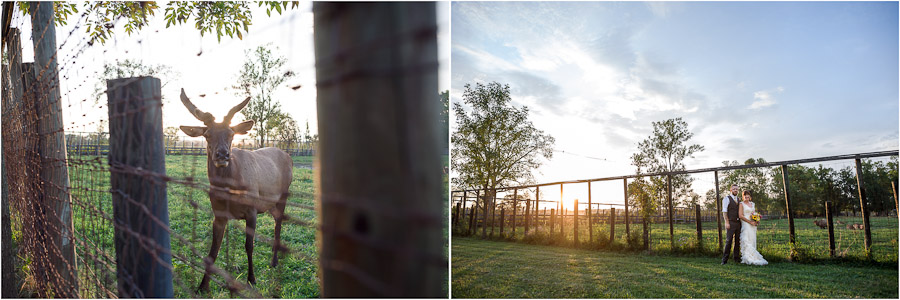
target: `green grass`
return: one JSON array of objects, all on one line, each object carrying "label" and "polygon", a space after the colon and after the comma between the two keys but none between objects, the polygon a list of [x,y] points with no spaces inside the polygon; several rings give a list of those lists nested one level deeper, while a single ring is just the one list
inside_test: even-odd
[{"label": "green grass", "polygon": [[452,237],[452,295],[456,298],[858,298],[898,298],[898,266],[880,267],[856,263],[810,265],[785,262],[772,262],[766,266],[751,266],[735,264],[720,265],[718,259],[703,257],[682,257],[613,252],[603,252],[557,247],[488,241],[471,238]]},{"label": "green grass", "polygon": [[[115,291],[115,250],[113,244],[113,228],[106,218],[111,217],[112,207],[109,190],[109,177],[105,157],[70,157],[70,181],[73,188],[73,212],[76,235],[83,244],[79,244],[79,272],[83,297],[108,297],[102,289]],[[285,213],[294,220],[313,225],[303,225],[283,222],[281,239],[293,252],[282,256],[276,269],[269,266],[272,256],[272,246],[264,241],[274,237],[274,219],[268,214],[260,214],[257,221],[257,237],[253,257],[257,283],[255,287],[263,297],[290,298],[318,297],[316,235],[317,213],[313,210],[288,204]],[[170,228],[174,232],[171,241],[173,256],[175,296],[179,298],[191,297],[203,275],[202,260],[208,253],[211,241],[212,214],[208,197],[204,189],[170,182],[167,189]],[[248,269],[244,245],[243,220],[231,220],[216,265],[245,283]],[[296,165],[312,165],[312,157],[295,157],[289,203],[314,207],[313,170]],[[166,175],[179,179],[192,178],[203,185],[208,184],[205,156],[166,156]],[[221,298],[236,296],[213,282],[208,297]],[[107,217],[100,217],[99,211],[106,213]]]},{"label": "green grass", "polygon": [[[650,248],[655,252],[672,252],[677,253],[694,252],[698,250],[696,227],[694,223],[674,224],[674,250],[667,223],[651,224],[650,231]],[[898,219],[893,217],[871,217],[872,250],[870,259],[882,263],[898,263]],[[790,252],[788,220],[784,219],[764,220],[758,230],[758,249],[763,256],[770,260],[787,260]],[[796,240],[806,255],[805,259],[822,260],[831,258],[828,247],[828,231],[815,226],[812,219],[795,219],[795,228]],[[594,244],[588,244],[589,236],[585,219],[579,216],[579,235],[580,247],[626,249],[625,224],[616,224],[615,240],[609,245],[609,223],[594,224]],[[845,225],[835,225],[836,254],[838,258],[846,260],[867,260],[864,244],[864,231],[846,229]],[[563,230],[564,238],[559,233],[559,224],[553,227],[553,234],[549,233],[549,225],[538,226],[537,234],[526,240],[530,243],[572,247],[574,235],[572,220],[568,218]],[[720,254],[716,222],[702,222],[703,243],[701,251],[711,256]],[[862,217],[837,217],[834,222],[842,221],[846,224],[862,223]],[[631,234],[639,237],[642,233],[641,224],[630,224]],[[525,228],[519,225],[515,241],[521,241]],[[468,228],[468,222],[453,230],[455,234]],[[500,237],[499,224],[494,230],[495,239]],[[511,229],[506,226],[504,238],[511,236]],[[477,237],[481,235],[480,226],[476,232]],[[486,231],[490,233],[491,229],[489,226]],[[723,239],[725,229],[723,225]]]}]

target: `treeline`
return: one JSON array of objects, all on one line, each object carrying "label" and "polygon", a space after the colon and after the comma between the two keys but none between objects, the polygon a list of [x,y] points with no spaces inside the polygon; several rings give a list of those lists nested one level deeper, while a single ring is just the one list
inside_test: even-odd
[{"label": "treeline", "polygon": [[[794,215],[798,217],[820,217],[825,215],[825,201],[831,201],[835,212],[845,214],[860,213],[860,205],[855,164],[851,161],[848,166],[838,169],[822,166],[810,167],[799,165],[788,165],[789,189]],[[785,212],[784,186],[780,167],[769,167],[725,171],[719,182],[720,197],[724,197],[733,183],[738,184],[742,190],[749,189],[758,209],[765,214],[779,214]],[[866,194],[868,210],[873,214],[884,216],[897,210],[892,188],[892,181],[896,183],[898,179],[898,156],[891,156],[889,160],[861,160],[862,179]],[[714,209],[716,205],[715,190],[709,189],[702,204],[707,208]],[[747,160],[742,164],[760,164],[767,162],[761,158]],[[726,162],[722,165],[727,166],[740,165],[737,161]]]}]

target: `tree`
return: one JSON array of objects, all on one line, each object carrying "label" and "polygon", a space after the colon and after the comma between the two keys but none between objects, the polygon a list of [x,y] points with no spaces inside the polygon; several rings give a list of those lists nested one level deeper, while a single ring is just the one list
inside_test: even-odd
[{"label": "tree", "polygon": [[473,87],[467,84],[462,96],[462,103],[453,103],[453,109],[457,122],[457,128],[451,137],[454,146],[451,152],[451,166],[460,174],[451,180],[454,185],[461,188],[479,188],[486,191],[487,196],[483,199],[493,199],[496,188],[533,181],[532,170],[542,165],[541,157],[548,159],[552,158],[554,138],[537,129],[528,118],[528,107],[515,108],[511,103],[509,86],[493,82],[485,85],[478,83]]},{"label": "tree", "polygon": [[[106,94],[107,86],[107,80],[123,78],[146,76],[151,76],[160,78],[161,88],[165,87],[168,83],[176,79],[180,75],[169,66],[165,65],[148,65],[141,62],[129,59],[121,61],[117,60],[112,63],[108,63],[104,64],[104,68],[94,87],[93,97],[96,104],[101,102]],[[165,94],[162,98],[165,103]]]},{"label": "tree", "polygon": [[[737,184],[741,189],[750,191],[754,202],[756,202],[758,210],[762,212],[773,212],[783,210],[784,206],[783,199],[776,198],[776,192],[772,186],[773,171],[767,168],[749,168],[745,169],[730,170],[723,172],[724,177],[719,182],[719,187],[720,191],[729,191],[732,184]],[[762,158],[750,158],[744,161],[743,165],[760,164],[765,164],[766,160]],[[738,166],[742,164],[737,161],[724,161],[722,166]],[[780,171],[776,172],[780,177]]]},{"label": "tree", "polygon": [[300,129],[296,122],[290,115],[286,114],[282,114],[279,121],[280,125],[274,128],[274,135],[279,141],[288,143],[289,145],[301,141],[301,134]]},{"label": "tree", "polygon": [[294,76],[294,72],[281,70],[286,62],[286,58],[282,56],[277,56],[265,46],[259,46],[254,51],[246,50],[246,59],[241,69],[236,83],[232,88],[236,89],[236,95],[253,98],[242,111],[245,117],[255,121],[254,127],[255,131],[251,135],[257,139],[261,148],[275,129],[279,127],[286,114],[282,112],[280,103],[272,98],[274,91],[288,79]]},{"label": "tree", "polygon": [[[658,122],[653,122],[653,131],[650,137],[638,143],[639,152],[632,155],[632,163],[637,169],[637,174],[673,172],[685,170],[684,159],[688,157],[693,157],[693,154],[704,150],[703,146],[695,144],[686,145],[693,135],[688,129],[688,124],[680,118],[676,118]],[[673,206],[683,201],[682,205],[687,203],[692,192],[691,186],[692,178],[687,174],[671,175],[673,199]],[[662,205],[667,199],[666,194],[666,176],[656,176],[649,179],[647,185],[649,194],[657,199],[657,205]]]},{"label": "tree", "polygon": [[[223,1],[219,2],[209,1],[200,2],[174,1],[166,4],[164,15],[166,22],[166,27],[183,24],[193,19],[195,28],[199,30],[201,35],[215,31],[220,42],[223,35],[242,39],[244,33],[248,32],[252,16],[248,2],[232,1]],[[159,9],[158,5],[152,1],[131,2],[119,1],[99,1],[95,2],[85,2],[81,8],[81,14],[84,18],[84,25],[90,38],[87,44],[91,45],[95,42],[105,43],[111,36],[118,20],[125,19],[124,29],[128,35],[149,25],[149,16],[154,16]],[[79,3],[54,2],[55,22],[58,26],[67,25],[68,17],[79,12]],[[299,5],[299,1],[284,2],[274,1],[262,1],[257,3],[259,7],[266,6],[267,15],[271,16],[271,12],[275,11],[280,14],[291,4],[291,10]],[[29,2],[17,2],[20,12],[24,14],[28,13]]]}]

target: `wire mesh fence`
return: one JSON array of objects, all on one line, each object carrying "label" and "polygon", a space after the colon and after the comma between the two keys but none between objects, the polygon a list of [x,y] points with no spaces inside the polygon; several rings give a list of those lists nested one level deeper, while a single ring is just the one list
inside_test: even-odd
[{"label": "wire mesh fence", "polygon": [[[736,184],[743,190],[749,190],[762,220],[757,229],[757,249],[765,258],[795,260],[837,258],[897,262],[898,221],[895,189],[897,157],[896,150],[781,163],[762,163],[686,171],[693,179],[687,195],[672,194],[672,202],[665,196],[666,186],[646,202],[653,205],[647,213],[642,212],[640,199],[633,184],[638,176],[626,176],[497,189],[495,198],[481,190],[456,190],[451,195],[453,234],[596,249],[625,249],[680,253],[699,253],[721,256],[724,248],[725,229],[721,203],[731,185]],[[783,183],[780,164],[788,171],[787,189]],[[857,188],[858,178],[863,184],[864,206],[860,205],[861,194]],[[692,191],[707,189],[706,197]],[[868,218],[863,218],[863,207],[867,210]]]},{"label": "wire mesh fence", "polygon": [[[270,166],[257,158],[264,172],[286,171],[278,176],[229,176],[220,173],[208,139],[164,136],[160,117],[164,103],[158,80],[149,76],[108,80],[101,102],[72,97],[89,82],[79,71],[88,63],[79,56],[99,46],[92,37],[74,38],[88,16],[81,15],[62,39],[56,39],[51,4],[31,3],[32,13],[13,19],[9,35],[3,37],[10,57],[4,66],[2,135],[3,139],[4,205],[9,205],[12,240],[17,252],[13,258],[4,255],[4,266],[11,262],[20,267],[17,275],[23,296],[108,298],[123,297],[316,297],[322,294],[318,287],[330,281],[358,286],[344,291],[356,295],[446,295],[446,255],[442,255],[440,200],[435,184],[408,194],[419,200],[407,209],[386,209],[375,207],[393,197],[390,192],[366,193],[348,197],[338,189],[322,196],[334,211],[366,212],[381,216],[367,220],[373,231],[395,240],[380,240],[354,229],[323,222],[311,166],[318,145],[314,142],[269,141],[262,144],[233,142],[234,148],[252,150],[266,146],[278,148],[284,160]],[[397,27],[400,31],[376,36],[358,47],[318,57],[319,63],[343,63],[349,52],[392,53],[391,49],[417,44],[435,47],[434,4],[389,4],[390,16],[375,3],[365,8],[342,4],[323,11],[333,20],[345,20],[347,12],[379,11],[373,18],[415,18],[415,23]],[[437,59],[407,66],[385,65],[371,74],[339,74],[326,80],[317,79],[319,88],[335,87],[364,78],[417,77],[416,82],[389,86],[390,94],[408,93],[407,102],[391,105],[388,110],[404,105],[408,113],[430,117],[431,106],[414,107],[437,88],[420,83],[436,79]],[[349,242],[359,245],[354,252],[365,259],[355,260],[333,257],[323,260],[318,249],[324,244]],[[23,63],[20,28],[30,24],[35,48],[35,63]],[[417,145],[437,156],[438,150],[429,148],[436,118],[422,118],[415,126],[429,135]],[[253,156],[235,149],[227,160],[233,166]],[[385,114],[367,118],[393,124],[407,115]],[[440,180],[439,166],[416,176]],[[371,128],[351,127],[329,132],[336,136],[349,129],[363,134]],[[347,275],[343,278],[321,276],[322,268]],[[408,177],[394,176],[376,183],[403,182]],[[64,122],[62,115],[82,116],[78,122]],[[382,230],[384,216],[391,220],[393,230]],[[422,228],[415,233],[399,228],[413,224]],[[110,131],[89,131],[106,122]],[[200,292],[208,275],[210,293]],[[271,184],[284,189],[274,193],[265,188]],[[435,201],[420,201],[425,193]],[[357,66],[365,61],[357,61],[346,66]],[[333,171],[325,161],[323,170]]]}]

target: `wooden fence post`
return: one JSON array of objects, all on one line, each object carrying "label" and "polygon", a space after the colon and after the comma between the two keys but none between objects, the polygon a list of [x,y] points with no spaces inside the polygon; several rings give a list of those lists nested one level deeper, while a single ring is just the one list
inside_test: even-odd
[{"label": "wooden fence post", "polygon": [[588,185],[588,208],[587,213],[588,219],[589,244],[593,242],[593,231],[592,229],[593,225],[592,218],[593,220],[592,207],[591,182],[589,180]]},{"label": "wooden fence post", "polygon": [[786,205],[786,210],[788,219],[789,231],[789,240],[792,245],[795,244],[795,230],[792,210],[790,197],[789,190],[789,184],[788,169],[786,165],[781,165],[781,169],[782,177],[783,181]]},{"label": "wooden fence post", "polygon": [[40,174],[44,199],[50,208],[46,219],[54,232],[50,232],[55,250],[50,251],[55,270],[51,276],[58,276],[58,280],[51,287],[56,298],[77,298],[79,294],[76,265],[74,233],[71,204],[69,193],[69,180],[63,118],[60,92],[55,24],[54,19],[54,4],[50,2],[29,2],[29,11],[31,15],[34,52],[34,67],[37,84],[33,95],[37,95],[38,109],[41,115],[37,130],[40,135],[40,151],[42,159]]},{"label": "wooden fence post", "polygon": [[578,222],[577,218],[578,214],[578,199],[576,199],[572,202],[574,202],[573,217],[573,227],[574,235],[573,237],[574,241],[574,245],[577,247],[579,243],[578,226]]},{"label": "wooden fence post", "polygon": [[716,214],[718,237],[718,245],[719,245],[718,249],[723,249],[722,232],[722,217],[721,210],[722,212],[721,201],[719,197],[720,194],[719,189],[718,171],[714,171],[715,183],[715,194],[716,210]]},{"label": "wooden fence post", "polygon": [[899,220],[900,218],[900,204],[898,204],[897,190],[895,182],[892,180],[891,182],[893,195],[895,200],[895,211],[898,218]]},{"label": "wooden fence post", "polygon": [[526,205],[524,214],[525,222],[524,235],[528,236],[527,235],[529,231],[530,222],[532,213],[531,212],[531,199],[526,199]]},{"label": "wooden fence post", "polygon": [[[321,297],[404,297],[419,298],[446,297],[446,248],[441,219],[446,220],[441,168],[441,147],[437,101],[421,101],[432,98],[438,87],[437,27],[435,2],[337,3],[315,2],[312,6],[314,21],[314,40],[319,139],[318,193],[320,233],[319,272]],[[399,218],[388,211],[394,207],[403,207],[405,213]],[[379,174],[379,180],[367,180],[360,174]],[[363,235],[362,240],[341,237],[349,233]],[[382,245],[390,245],[392,251],[385,251]]]},{"label": "wooden fence post", "polygon": [[668,201],[668,217],[670,233],[670,237],[671,249],[675,250],[674,249],[674,233],[673,214],[672,193],[671,178],[671,174],[667,174],[667,178],[666,191]]},{"label": "wooden fence post", "polygon": [[500,222],[499,235],[502,239],[503,238],[504,230],[505,212],[505,208],[501,207]]},{"label": "wooden fence post", "polygon": [[490,204],[489,206],[488,190],[485,189],[482,196],[479,191],[479,194],[482,199],[483,206],[481,228],[482,233],[481,237],[486,239],[487,235],[488,217],[489,213],[488,211],[489,207],[492,208]]},{"label": "wooden fence post", "polygon": [[115,236],[118,286],[118,293],[121,298],[144,297],[173,297],[171,252],[168,228],[169,224],[166,184],[162,179],[166,172],[163,142],[161,88],[160,79],[149,77],[107,80],[107,86],[110,138],[109,162],[110,166],[110,187],[112,191],[113,215],[116,223]]},{"label": "wooden fence post", "polygon": [[515,239],[517,225],[516,221],[517,207],[517,203],[518,199],[517,198],[517,188],[514,189],[513,205],[512,224],[512,228],[511,237]]},{"label": "wooden fence post", "polygon": [[490,197],[491,201],[490,213],[491,217],[490,222],[490,233],[489,237],[493,237],[494,233],[495,225],[496,214],[495,213],[497,204],[496,203],[496,197],[494,192]]},{"label": "wooden fence post", "polygon": [[474,231],[475,223],[475,216],[477,213],[477,199],[476,201],[470,209],[469,207],[469,225],[467,233],[468,237],[469,236],[473,235]]},{"label": "wooden fence post", "polygon": [[828,230],[829,239],[829,243],[830,257],[834,258],[835,254],[835,246],[834,231],[833,222],[832,201],[826,201],[825,204],[826,213]]},{"label": "wooden fence post", "polygon": [[702,223],[700,206],[699,204],[695,204],[696,218],[696,226],[698,245],[698,251],[702,251],[703,247],[702,228]]},{"label": "wooden fence post", "polygon": [[453,220],[453,225],[454,227],[458,226],[458,223],[460,215],[460,210],[462,202],[460,201],[459,203],[458,201],[455,210],[455,212]]},{"label": "wooden fence post", "polygon": [[563,211],[564,202],[563,193],[563,184],[560,184],[560,199],[558,203],[559,207],[558,206],[558,211],[560,214],[558,219],[560,224],[560,235],[564,237],[565,237],[564,232],[564,217],[565,215]]},{"label": "wooden fence post", "polygon": [[[470,218],[468,216],[472,213],[468,211],[467,206],[467,201],[468,199],[466,190],[463,190],[463,199],[462,203],[463,203],[462,207],[463,215],[463,219],[462,221],[464,226],[466,222],[466,220]],[[467,235],[468,235],[468,231],[467,230],[463,230],[466,234]],[[471,226],[470,224],[469,227]]]},{"label": "wooden fence post", "polygon": [[610,207],[610,243],[611,245],[615,238],[615,234],[616,214],[615,209],[614,207]]},{"label": "wooden fence post", "polygon": [[855,159],[858,190],[860,202],[860,208],[863,219],[864,226],[865,240],[865,247],[868,257],[871,253],[871,243],[872,245],[869,217],[867,203],[867,199],[864,184],[862,177],[862,173],[860,157]]},{"label": "wooden fence post", "polygon": [[[12,137],[7,135],[11,133],[6,128],[21,128],[21,124],[23,101],[23,92],[22,59],[21,55],[22,51],[20,33],[18,28],[9,28],[8,36],[6,41],[8,66],[3,73],[6,77],[2,83],[6,90],[3,96],[2,126],[4,130],[3,143],[3,173],[8,167],[12,170],[18,170],[13,166],[20,166],[24,159],[13,163],[10,156],[12,152],[19,153],[20,144],[13,145]],[[11,186],[10,178],[21,178],[17,176],[6,177],[5,172],[3,185],[3,190],[2,253],[2,291],[0,297],[7,298],[14,298],[18,296],[15,280],[15,267],[12,262],[16,254],[11,241],[11,226],[9,217],[10,209],[8,199],[11,191],[13,195],[20,195],[20,191],[24,188],[20,185],[16,187]],[[16,5],[12,2],[3,2],[4,10],[11,9],[10,5]],[[20,115],[10,116],[10,112],[16,112]]]},{"label": "wooden fence post", "polygon": [[624,202],[625,206],[624,210],[625,222],[626,244],[630,237],[630,223],[629,212],[628,197],[628,193],[627,178],[623,178],[624,194]]},{"label": "wooden fence post", "polygon": [[556,210],[555,208],[551,208],[550,211],[550,224],[549,231],[551,234],[555,232],[554,231],[553,229],[556,223],[556,221],[555,223],[557,217],[556,214]]}]

